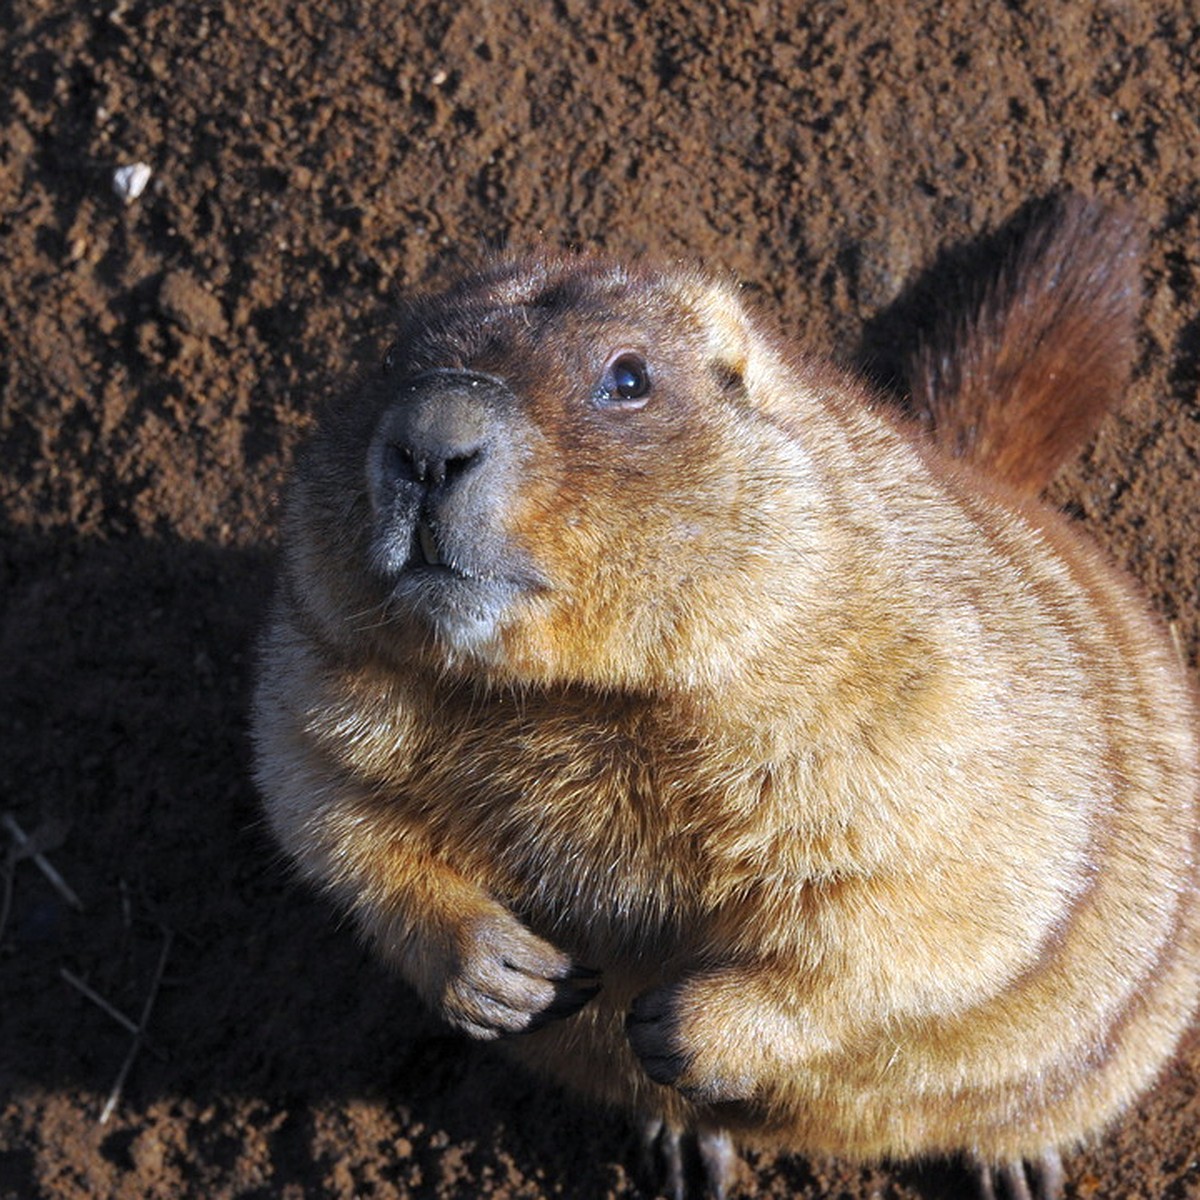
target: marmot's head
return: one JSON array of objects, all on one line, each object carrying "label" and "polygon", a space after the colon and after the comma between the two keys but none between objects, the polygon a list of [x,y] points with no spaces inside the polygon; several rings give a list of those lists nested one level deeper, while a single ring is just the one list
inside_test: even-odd
[{"label": "marmot's head", "polygon": [[539,257],[496,265],[446,290],[410,302],[379,378],[329,413],[300,469],[290,520],[290,574],[309,611],[340,641],[357,638],[400,660],[431,654],[434,667],[475,668],[505,679],[634,687],[726,669],[720,658],[737,652],[747,604],[761,604],[780,523],[791,519],[779,497],[804,460],[799,450],[753,402],[756,336],[733,289],[691,272],[666,274],[628,269],[594,258]]}]

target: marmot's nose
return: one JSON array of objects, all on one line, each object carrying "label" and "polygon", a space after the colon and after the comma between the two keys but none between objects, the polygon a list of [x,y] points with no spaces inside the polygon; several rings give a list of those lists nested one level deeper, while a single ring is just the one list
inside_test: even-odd
[{"label": "marmot's nose", "polygon": [[480,445],[465,445],[458,442],[433,441],[426,439],[419,443],[414,440],[391,440],[383,448],[382,471],[385,479],[391,483],[404,482],[422,485],[431,490],[454,484],[482,461],[486,450]]},{"label": "marmot's nose", "polygon": [[379,484],[386,488],[416,487],[428,493],[452,490],[486,461],[496,441],[500,426],[513,398],[503,381],[490,376],[468,371],[441,369],[422,373],[400,384],[398,398],[383,421]]}]

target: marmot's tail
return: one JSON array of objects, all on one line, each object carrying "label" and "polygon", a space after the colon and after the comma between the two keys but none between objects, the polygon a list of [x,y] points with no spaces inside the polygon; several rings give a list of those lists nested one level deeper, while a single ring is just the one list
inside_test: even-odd
[{"label": "marmot's tail", "polygon": [[967,295],[944,298],[936,307],[945,313],[919,341],[905,368],[915,415],[927,423],[934,442],[952,456],[968,461],[986,475],[1031,495],[1045,487],[1058,469],[1081,451],[1108,409],[1121,398],[1129,380],[1140,299],[1141,237],[1129,213],[1068,193],[1041,206],[990,274],[967,286]]}]

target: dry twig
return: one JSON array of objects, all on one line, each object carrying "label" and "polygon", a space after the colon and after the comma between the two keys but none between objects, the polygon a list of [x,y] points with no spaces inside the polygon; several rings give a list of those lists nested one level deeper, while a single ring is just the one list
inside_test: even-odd
[{"label": "dry twig", "polygon": [[[60,966],[60,974],[63,979],[89,999],[126,1030],[136,1037],[141,1031],[135,1022],[114,1006],[99,993],[67,968]],[[143,1035],[143,1040],[147,1048],[159,1058],[165,1060],[166,1056],[164,1051]]]},{"label": "dry twig", "polygon": [[163,928],[164,939],[156,969],[130,1048],[99,1118],[99,1123],[103,1125],[107,1123],[119,1101],[126,1079],[141,1046],[145,1040],[145,1028],[152,1010],[163,976],[172,941],[171,930]]},{"label": "dry twig", "polygon": [[13,838],[18,852],[17,857],[30,857],[38,867],[49,882],[69,906],[78,912],[82,912],[84,907],[79,898],[38,847],[36,836],[32,837],[26,834],[11,814],[5,813],[0,820]]}]

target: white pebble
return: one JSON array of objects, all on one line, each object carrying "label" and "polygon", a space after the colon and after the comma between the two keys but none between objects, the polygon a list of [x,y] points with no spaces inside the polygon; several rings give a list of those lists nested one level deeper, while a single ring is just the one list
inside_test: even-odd
[{"label": "white pebble", "polygon": [[152,177],[152,169],[145,163],[138,162],[116,169],[113,174],[112,183],[113,188],[118,197],[127,202],[137,199],[145,189]]}]

